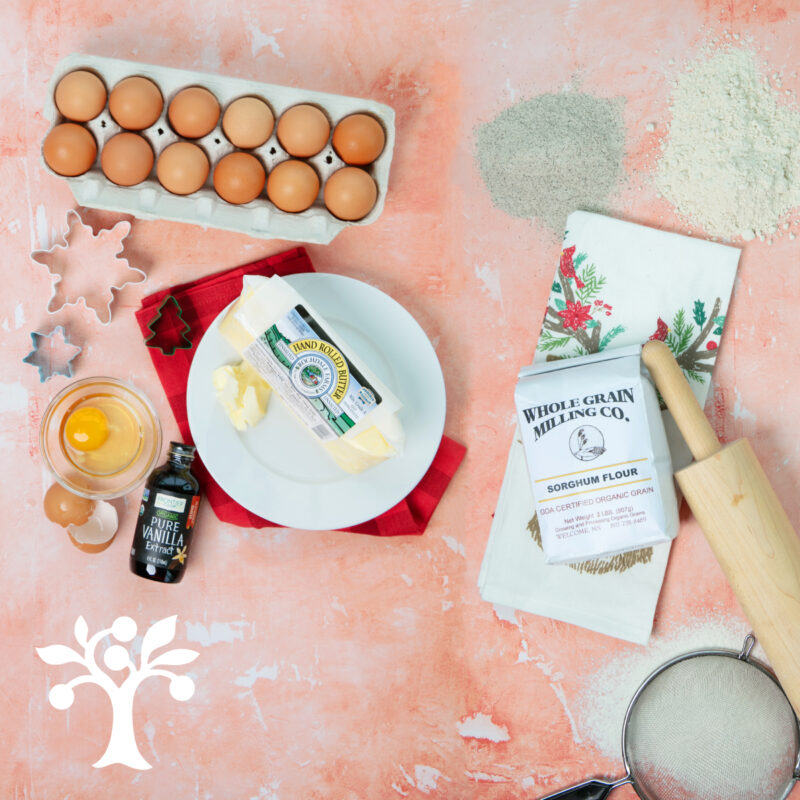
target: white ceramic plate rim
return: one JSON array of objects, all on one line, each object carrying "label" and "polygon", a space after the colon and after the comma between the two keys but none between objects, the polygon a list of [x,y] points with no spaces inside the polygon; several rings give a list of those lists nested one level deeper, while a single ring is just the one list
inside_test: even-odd
[{"label": "white ceramic plate rim", "polygon": [[[247,437],[255,436],[259,426],[242,434],[236,431],[215,399],[210,374],[220,365],[237,361],[239,357],[217,330],[225,309],[217,317],[199,342],[190,370],[187,388],[187,410],[190,429],[198,452],[212,477],[234,500],[248,510],[281,526],[311,530],[331,530],[360,524],[384,513],[405,498],[427,472],[439,447],[444,427],[446,400],[444,382],[438,358],[425,332],[405,308],[375,287],[351,278],[327,273],[300,273],[286,278],[346,339],[351,336],[339,326],[346,325],[359,332],[379,352],[384,364],[372,363],[355,341],[356,350],[405,405],[399,413],[407,436],[403,454],[355,476],[337,470],[335,480],[303,481],[275,473],[258,461],[248,447]],[[294,424],[299,445],[310,436],[292,416],[281,431]],[[321,460],[330,457],[313,441]],[[274,396],[270,401],[272,410],[281,401]],[[291,448],[285,448],[288,460],[292,458]]]}]

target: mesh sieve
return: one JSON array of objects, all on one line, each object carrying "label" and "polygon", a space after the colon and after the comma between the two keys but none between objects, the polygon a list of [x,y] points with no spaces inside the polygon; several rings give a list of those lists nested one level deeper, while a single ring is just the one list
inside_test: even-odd
[{"label": "mesh sieve", "polygon": [[748,635],[741,653],[724,650],[695,651],[666,663],[647,678],[630,701],[623,726],[622,747],[627,776],[614,782],[591,780],[549,796],[543,800],[603,800],[616,788],[630,782],[641,800],[785,800],[799,776],[800,732],[796,715],[779,684],[765,668],[749,658],[756,640]]},{"label": "mesh sieve", "polygon": [[777,682],[764,670],[752,662],[725,651],[691,654],[666,665],[649,678],[631,702],[623,731],[623,752],[634,789],[645,800],[782,800],[792,787],[799,745],[797,721],[791,706]]}]

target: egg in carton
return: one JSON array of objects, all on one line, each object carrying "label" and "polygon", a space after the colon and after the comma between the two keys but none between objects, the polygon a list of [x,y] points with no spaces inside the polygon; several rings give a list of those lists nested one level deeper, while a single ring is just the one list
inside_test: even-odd
[{"label": "egg in carton", "polygon": [[[82,54],[71,54],[60,61],[51,78],[44,113],[52,127],[66,121],[54,102],[55,89],[62,77],[76,70],[88,70],[102,79],[108,93],[124,78],[138,76],[151,80],[160,89],[164,103],[156,123],[136,132],[148,141],[155,157],[153,169],[145,180],[131,187],[115,185],[102,172],[99,162],[104,145],[123,130],[113,118],[107,103],[98,116],[83,124],[93,135],[98,147],[97,157],[86,173],[66,178],[77,202],[83,206],[132,214],[142,219],[166,219],[246,233],[258,238],[277,238],[325,245],[346,227],[369,224],[379,217],[383,209],[395,136],[393,108],[375,101],[258,82],[250,80]],[[256,156],[269,174],[276,165],[291,158],[277,138],[278,120],[287,109],[300,104],[310,104],[324,111],[332,131],[343,118],[358,113],[370,114],[380,122],[385,134],[385,146],[376,160],[363,168],[377,185],[377,200],[367,215],[355,222],[339,219],[328,211],[322,198],[327,179],[346,164],[335,151],[330,138],[320,152],[303,160],[312,166],[320,178],[320,190],[311,208],[298,213],[281,212],[267,197],[265,191],[248,204],[234,205],[223,200],[214,189],[212,178],[215,166],[225,156],[238,150],[222,131],[222,117],[229,104],[240,97],[256,97],[266,102],[276,118],[273,132],[263,145],[243,151]],[[155,165],[162,151],[177,141],[189,141],[200,146],[209,159],[211,169],[203,187],[189,195],[173,195],[158,182]],[[199,86],[211,91],[221,106],[220,120],[210,133],[197,139],[184,139],[173,130],[168,118],[169,103],[180,90]],[[54,173],[42,157],[45,168]]]}]

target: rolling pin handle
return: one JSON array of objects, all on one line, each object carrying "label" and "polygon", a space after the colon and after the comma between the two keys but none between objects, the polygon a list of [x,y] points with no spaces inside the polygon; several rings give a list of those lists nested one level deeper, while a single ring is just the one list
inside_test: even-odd
[{"label": "rolling pin handle", "polygon": [[656,386],[665,402],[696,461],[702,461],[720,450],[721,446],[713,430],[689,385],[681,369],[668,346],[663,342],[655,340],[646,342],[642,349],[642,360],[650,372]]}]

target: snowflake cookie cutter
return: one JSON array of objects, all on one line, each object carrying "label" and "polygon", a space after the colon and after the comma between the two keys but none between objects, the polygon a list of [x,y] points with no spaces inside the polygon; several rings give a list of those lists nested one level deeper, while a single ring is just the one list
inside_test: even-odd
[{"label": "snowflake cookie cutter", "polygon": [[[86,309],[93,311],[99,323],[105,327],[112,321],[112,305],[118,292],[128,285],[143,283],[147,277],[143,271],[130,265],[127,259],[120,256],[124,249],[124,242],[130,233],[131,223],[126,220],[119,221],[112,228],[102,229],[95,235],[90,225],[85,224],[76,210],[69,209],[66,216],[67,226],[61,237],[51,248],[33,251],[30,256],[35,262],[44,266],[55,279],[52,283],[51,294],[46,308],[47,314],[55,314],[66,306],[73,306],[82,303]],[[119,275],[120,279],[110,278],[107,283],[98,279],[98,273],[87,274],[87,270],[95,268],[91,257],[81,256],[81,249],[87,247],[98,251],[99,255],[108,259],[108,264],[102,264],[101,268],[110,267],[114,276]],[[78,289],[72,289],[66,286],[67,280],[75,279],[73,273],[82,269],[84,277],[83,285]],[[136,277],[128,277],[128,273],[135,273]],[[103,253],[104,248],[112,251]],[[77,258],[79,263],[71,263]]]},{"label": "snowflake cookie cutter", "polygon": [[[178,301],[172,294],[168,294],[157,307],[155,315],[148,321],[147,327],[151,334],[144,341],[146,346],[159,350],[163,356],[173,356],[178,349],[190,351],[193,347],[193,342],[187,335],[191,330],[190,326],[184,320],[182,307]],[[153,326],[162,321],[166,307],[171,303],[174,308],[175,320],[183,326],[180,330],[173,327],[168,332],[177,337],[177,341],[170,345],[160,344],[155,340],[163,335],[160,331],[155,330]]]},{"label": "snowflake cookie cutter", "polygon": [[72,343],[65,333],[64,327],[59,325],[48,333],[38,332],[31,332],[32,350],[22,360],[38,369],[41,384],[55,376],[61,375],[69,378],[73,377],[73,367],[72,363],[80,354],[83,348]]}]

